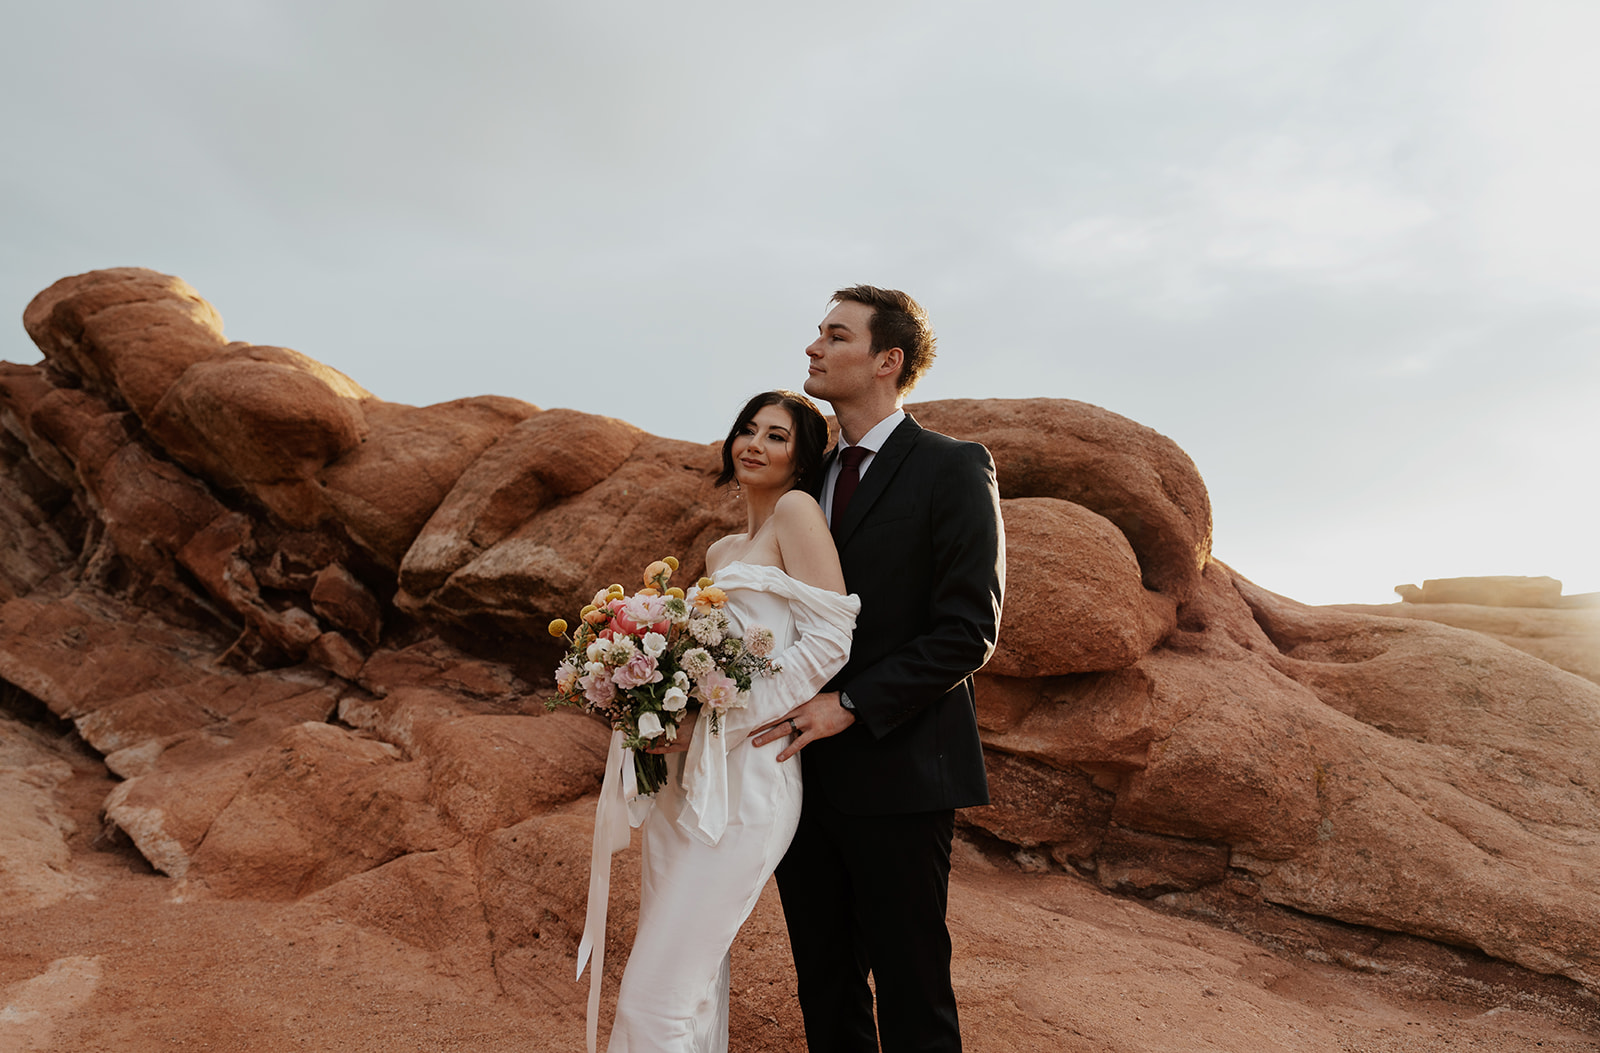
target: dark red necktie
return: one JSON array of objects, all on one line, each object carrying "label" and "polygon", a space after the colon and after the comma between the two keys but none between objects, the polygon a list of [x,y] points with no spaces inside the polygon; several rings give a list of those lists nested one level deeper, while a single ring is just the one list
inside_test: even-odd
[{"label": "dark red necktie", "polygon": [[836,534],[843,523],[845,511],[860,481],[860,467],[865,458],[873,452],[860,446],[850,446],[840,453],[841,469],[836,481],[832,500],[831,529]]}]

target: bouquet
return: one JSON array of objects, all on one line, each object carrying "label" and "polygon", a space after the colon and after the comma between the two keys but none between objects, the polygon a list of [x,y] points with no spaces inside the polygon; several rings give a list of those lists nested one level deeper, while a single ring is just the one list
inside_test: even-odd
[{"label": "bouquet", "polygon": [[639,793],[654,794],[666,779],[666,757],[643,752],[659,740],[674,742],[684,713],[697,707],[710,734],[721,735],[723,713],[743,706],[753,678],[778,671],[770,656],[775,641],[770,628],[749,626],[742,637],[734,633],[725,606],[727,596],[706,577],[687,592],[667,585],[679,562],[670,556],[645,568],[644,586],[631,596],[617,583],[596,593],[580,613],[578,626],[569,636],[565,620],[552,620],[548,631],[571,644],[569,652],[554,672],[558,694],[545,703],[549,709],[573,704],[607,719],[613,729],[624,732],[623,747],[633,750]]}]

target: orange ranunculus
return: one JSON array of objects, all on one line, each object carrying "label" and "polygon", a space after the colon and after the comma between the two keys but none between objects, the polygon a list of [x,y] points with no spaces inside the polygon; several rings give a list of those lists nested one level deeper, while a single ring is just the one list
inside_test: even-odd
[{"label": "orange ranunculus", "polygon": [[696,606],[707,607],[722,607],[726,602],[727,597],[724,591],[713,585],[708,585],[701,588],[694,601]]}]

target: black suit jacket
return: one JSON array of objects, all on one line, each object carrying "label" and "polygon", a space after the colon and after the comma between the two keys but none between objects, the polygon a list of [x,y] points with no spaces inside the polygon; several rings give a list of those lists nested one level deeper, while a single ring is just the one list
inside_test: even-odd
[{"label": "black suit jacket", "polygon": [[877,452],[835,531],[846,586],[863,600],[848,663],[827,688],[846,691],[856,708],[857,722],[842,733],[802,750],[807,794],[823,794],[836,808],[851,814],[891,814],[988,804],[988,790],[976,717],[973,674],[989,659],[996,641],[1004,589],[1004,542],[994,464],[985,447],[925,430],[908,416]]}]

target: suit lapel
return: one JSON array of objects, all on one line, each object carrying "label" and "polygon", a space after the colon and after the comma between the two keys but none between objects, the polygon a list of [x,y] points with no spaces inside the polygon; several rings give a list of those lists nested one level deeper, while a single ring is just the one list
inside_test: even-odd
[{"label": "suit lapel", "polygon": [[909,413],[890,435],[880,450],[875,453],[866,474],[862,477],[858,488],[850,500],[843,523],[834,532],[838,546],[842,549],[867,514],[886,490],[914,445],[922,429]]}]

